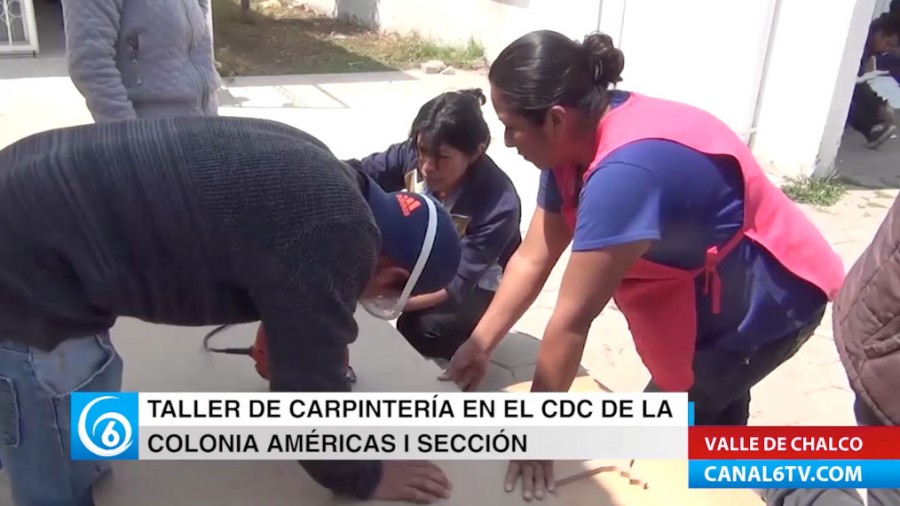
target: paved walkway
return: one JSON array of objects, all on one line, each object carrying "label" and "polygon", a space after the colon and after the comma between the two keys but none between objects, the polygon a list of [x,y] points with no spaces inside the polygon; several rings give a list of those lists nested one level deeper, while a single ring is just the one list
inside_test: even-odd
[{"label": "paved walkway", "polygon": [[[384,74],[327,75],[237,79],[228,83],[222,98],[222,115],[261,116],[304,128],[321,138],[340,157],[360,157],[404,139],[411,121],[421,104],[443,90],[477,86],[488,89],[484,75],[464,73],[451,76],[394,73]],[[833,344],[829,314],[811,341],[793,359],[755,388],[752,408],[754,424],[852,424],[851,395]],[[28,79],[4,79],[0,78],[0,146],[45,129],[91,121],[77,92],[66,77],[36,77]],[[869,242],[898,191],[883,189],[860,189],[851,191],[837,206],[827,210],[805,209],[841,255],[848,268]],[[616,391],[639,391],[649,378],[635,352],[622,315],[610,307],[593,325],[582,364],[603,384]],[[494,356],[497,366],[492,369],[484,389],[495,389],[531,378],[540,337],[555,303],[565,257],[534,305],[514,328],[516,332],[501,345]],[[495,136],[488,153],[511,174],[525,204],[523,230],[527,227],[537,191],[537,172],[513,151],[503,146],[501,126],[489,106],[484,108]],[[866,157],[856,149],[853,168],[857,174],[875,174],[880,187],[892,186],[892,169],[865,167],[869,160],[882,165],[896,162],[882,154]],[[23,70],[19,75],[44,76],[59,75],[56,68]],[[893,144],[883,149],[898,149]]]}]

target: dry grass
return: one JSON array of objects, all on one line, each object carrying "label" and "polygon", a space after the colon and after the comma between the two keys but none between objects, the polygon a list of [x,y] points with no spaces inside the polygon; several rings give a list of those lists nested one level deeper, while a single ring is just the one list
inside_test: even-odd
[{"label": "dry grass", "polygon": [[473,42],[463,47],[449,47],[433,44],[417,36],[402,36],[378,33],[350,22],[326,17],[304,7],[289,7],[270,1],[262,4],[257,0],[251,2],[252,10],[246,17],[241,14],[238,0],[213,0],[216,56],[222,66],[221,75],[271,75],[403,70],[414,68],[431,59],[439,59],[456,68],[469,69],[483,65],[483,49]]}]

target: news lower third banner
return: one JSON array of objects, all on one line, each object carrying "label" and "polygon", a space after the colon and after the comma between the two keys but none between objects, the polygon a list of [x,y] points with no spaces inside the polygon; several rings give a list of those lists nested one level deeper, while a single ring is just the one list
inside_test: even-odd
[{"label": "news lower third banner", "polygon": [[690,427],[689,432],[689,488],[818,488],[900,488],[900,427],[850,427],[792,426],[788,427]]},{"label": "news lower third banner", "polygon": [[546,459],[551,460],[639,459],[685,460],[688,455],[688,430],[690,411],[686,393],[611,394],[607,393],[193,393],[81,392],[71,394],[71,459],[77,460],[474,460]]}]

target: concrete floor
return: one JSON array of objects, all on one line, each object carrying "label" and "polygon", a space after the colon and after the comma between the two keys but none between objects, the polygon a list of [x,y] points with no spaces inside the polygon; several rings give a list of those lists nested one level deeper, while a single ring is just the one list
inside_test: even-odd
[{"label": "concrete floor", "polygon": [[894,138],[889,139],[876,149],[870,149],[865,146],[865,140],[863,136],[854,130],[848,128],[844,134],[835,165],[838,173],[861,187],[875,189],[895,189],[900,188],[900,139],[896,133]]}]

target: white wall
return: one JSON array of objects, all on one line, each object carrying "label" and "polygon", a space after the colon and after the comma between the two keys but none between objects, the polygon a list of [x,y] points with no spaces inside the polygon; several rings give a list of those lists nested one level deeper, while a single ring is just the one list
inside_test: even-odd
[{"label": "white wall", "polygon": [[530,31],[538,29],[554,29],[578,39],[596,29],[601,0],[304,0],[307,5],[332,15],[350,17],[384,30],[405,33],[415,30],[425,37],[448,44],[466,44],[471,38],[481,43],[489,60],[493,59],[502,49],[516,38]]},{"label": "white wall", "polygon": [[625,53],[626,63],[620,87],[696,105],[716,114],[746,140],[767,169],[781,175],[821,173],[831,170],[843,130],[859,57],[873,12],[886,10],[889,0],[309,0],[305,2],[333,15],[351,16],[384,30],[414,31],[443,43],[463,44],[473,38],[483,44],[489,62],[513,39],[535,29],[554,29],[577,39],[599,28],[612,36]]},{"label": "white wall", "polygon": [[488,60],[494,59],[506,46],[517,38],[531,31],[542,29],[554,30],[576,39],[581,39],[586,35],[597,30],[602,0],[481,0],[486,9],[487,24],[482,32],[481,37]]},{"label": "white wall", "polygon": [[578,40],[598,28],[614,36],[626,55],[626,65],[622,87],[697,105],[714,113],[747,138],[753,125],[761,75],[775,0],[360,0],[310,0],[310,4],[335,15],[346,15],[386,30],[405,32],[416,30],[424,36],[447,43],[463,44],[473,37],[483,44],[489,62],[514,39],[532,30],[553,29]]},{"label": "white wall", "polygon": [[817,174],[824,175],[832,170],[842,134],[857,69],[876,0],[781,0],[767,77],[761,100],[757,134],[753,143],[754,152],[770,171],[785,176]]},{"label": "white wall", "polygon": [[612,35],[625,55],[625,70],[619,87],[698,106],[716,115],[747,140],[752,128],[776,0],[682,0],[678,1],[640,0],[604,0],[600,29]]},{"label": "white wall", "polygon": [[477,39],[484,24],[483,20],[484,0],[303,0],[306,4],[317,9],[338,17],[348,17],[383,30],[405,33],[415,30],[425,37],[447,43],[465,44],[472,36]]}]

